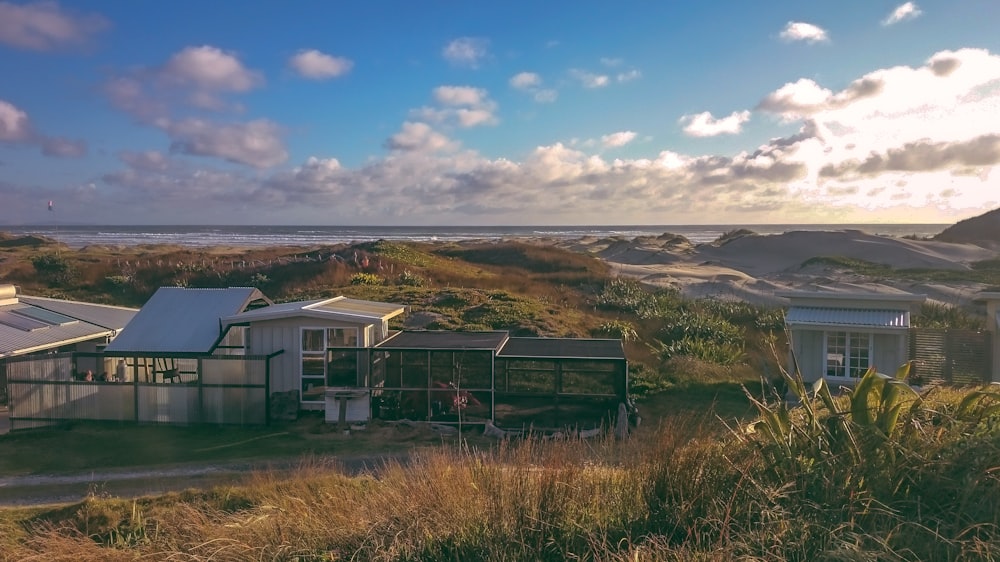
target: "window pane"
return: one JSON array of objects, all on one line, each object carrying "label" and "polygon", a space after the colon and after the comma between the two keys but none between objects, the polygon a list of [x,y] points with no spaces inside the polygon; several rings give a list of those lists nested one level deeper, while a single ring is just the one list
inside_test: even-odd
[{"label": "window pane", "polygon": [[846,377],[847,340],[845,332],[831,332],[827,334],[827,377]]},{"label": "window pane", "polygon": [[348,351],[329,351],[327,367],[327,384],[330,386],[356,386],[358,375],[358,361],[360,352]]},{"label": "window pane", "polygon": [[856,378],[862,376],[868,369],[870,362],[869,353],[870,343],[869,334],[865,333],[852,333],[850,336],[850,371],[848,375]]},{"label": "window pane", "polygon": [[326,331],[328,339],[327,344],[328,347],[356,347],[358,341],[357,328],[331,328]]},{"label": "window pane", "polygon": [[304,329],[302,332],[302,350],[319,352],[323,351],[325,347],[324,336],[324,331],[317,329]]},{"label": "window pane", "polygon": [[302,376],[314,376],[323,377],[325,373],[324,368],[324,357],[321,355],[304,355],[302,359]]}]

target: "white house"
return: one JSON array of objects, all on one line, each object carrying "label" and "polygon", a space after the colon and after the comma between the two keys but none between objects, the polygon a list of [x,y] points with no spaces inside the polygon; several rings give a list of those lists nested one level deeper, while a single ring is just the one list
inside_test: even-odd
[{"label": "white house", "polygon": [[852,384],[871,367],[886,373],[892,373],[909,359],[908,342],[911,314],[916,313],[926,296],[906,293],[891,294],[857,293],[792,292],[779,295],[790,300],[785,320],[789,332],[792,369],[797,367],[805,382],[812,382],[822,377],[835,384]]}]

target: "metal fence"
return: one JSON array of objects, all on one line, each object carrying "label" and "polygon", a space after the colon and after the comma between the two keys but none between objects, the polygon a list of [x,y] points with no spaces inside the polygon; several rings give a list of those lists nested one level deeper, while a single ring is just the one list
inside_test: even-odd
[{"label": "metal fence", "polygon": [[912,379],[924,383],[937,381],[957,385],[976,385],[991,381],[992,355],[992,334],[986,331],[947,329],[912,328],[909,333],[910,356],[914,361],[914,371],[911,375]]},{"label": "metal fence", "polygon": [[102,382],[77,380],[76,369],[81,362],[101,362],[102,354],[64,353],[8,359],[6,363],[11,429],[22,429],[78,420],[182,424],[208,423],[213,424],[264,425],[269,420],[269,356],[208,356],[195,359],[197,365],[196,376],[185,382],[145,382],[134,376],[130,382]]}]

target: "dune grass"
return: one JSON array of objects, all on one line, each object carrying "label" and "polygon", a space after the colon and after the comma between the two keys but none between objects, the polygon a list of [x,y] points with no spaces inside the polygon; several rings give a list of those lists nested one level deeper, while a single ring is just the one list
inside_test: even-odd
[{"label": "dune grass", "polygon": [[[305,460],[294,475],[258,473],[244,485],[131,500],[95,496],[66,507],[6,511],[0,514],[0,557],[12,560],[489,560],[991,560],[1000,556],[1000,481],[995,467],[1000,456],[1000,430],[997,423],[1000,390],[990,387],[960,391],[937,389],[919,396],[886,397],[893,385],[885,382],[862,396],[879,404],[871,419],[844,404],[862,400],[850,395],[810,403],[811,413],[760,402],[761,419],[785,419],[784,434],[768,433],[761,424],[725,426],[702,413],[674,417],[628,441],[548,441],[532,439],[485,448],[457,445],[417,453],[408,464],[388,463],[376,474],[349,476],[329,465]],[[906,405],[887,427],[876,422],[897,403]]]}]

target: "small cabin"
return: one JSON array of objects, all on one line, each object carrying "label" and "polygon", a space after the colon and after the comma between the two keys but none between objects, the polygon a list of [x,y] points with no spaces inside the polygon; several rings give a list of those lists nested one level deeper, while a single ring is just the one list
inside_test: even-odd
[{"label": "small cabin", "polygon": [[789,300],[785,321],[790,340],[790,371],[798,370],[806,384],[822,378],[836,385],[853,385],[871,366],[884,373],[892,373],[909,359],[909,347],[908,332],[911,326],[911,315],[917,313],[926,296],[906,293],[881,294],[871,293],[792,292],[779,295]]}]

